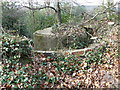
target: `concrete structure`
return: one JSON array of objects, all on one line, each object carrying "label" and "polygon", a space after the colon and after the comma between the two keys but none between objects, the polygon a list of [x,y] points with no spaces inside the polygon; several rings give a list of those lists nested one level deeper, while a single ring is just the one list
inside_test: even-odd
[{"label": "concrete structure", "polygon": [[48,51],[53,51],[57,50],[58,46],[59,48],[58,42],[58,38],[54,35],[56,34],[52,33],[52,28],[50,28],[52,27],[41,30],[36,31],[33,35],[34,39],[35,49],[34,47],[35,50]]},{"label": "concrete structure", "polygon": [[[59,54],[67,55],[71,54],[76,55],[85,55],[85,53],[89,52],[87,51],[91,51],[96,47],[94,46],[95,47],[90,47],[82,49],[75,49],[77,50],[73,49],[69,50],[70,49],[65,48],[62,42],[65,38],[64,36],[60,42],[59,39],[52,31],[52,27],[51,27],[49,28],[48,28],[41,30],[36,31],[33,35],[34,39],[33,37],[34,43],[34,49],[33,51],[37,53],[40,53],[48,55],[52,55],[58,53],[56,54],[60,53]],[[84,35],[86,35],[85,32]]]}]

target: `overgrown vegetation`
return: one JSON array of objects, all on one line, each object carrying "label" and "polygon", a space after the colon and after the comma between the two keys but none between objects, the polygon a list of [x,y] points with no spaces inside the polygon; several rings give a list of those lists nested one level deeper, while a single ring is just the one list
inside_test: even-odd
[{"label": "overgrown vegetation", "polygon": [[79,25],[75,24],[69,24],[71,23],[67,24],[63,24],[57,27],[53,27],[53,33],[54,33],[58,36],[56,37],[60,39],[58,40],[61,41],[63,46],[61,47],[65,48],[64,47],[68,49],[79,49],[84,48],[90,46],[88,45],[92,43],[92,40],[90,38],[92,37],[93,33],[93,29],[91,28],[83,27]]},{"label": "overgrown vegetation", "polygon": [[[2,57],[0,63],[0,81],[1,79],[0,86],[2,88],[66,88],[70,89],[77,88],[118,88],[119,81],[119,77],[118,70],[120,61],[118,60],[119,56],[118,50],[119,46],[117,41],[119,36],[118,33],[118,29],[119,25],[116,19],[117,17],[114,11],[106,6],[106,7],[101,6],[98,10],[98,13],[107,8],[110,15],[107,15],[104,11],[101,15],[97,14],[96,16],[92,15],[92,16],[88,14],[86,17],[87,12],[83,6],[81,6],[70,8],[72,5],[68,3],[61,3],[63,24],[57,26],[56,24],[57,22],[54,12],[47,8],[40,11],[37,11],[25,9],[26,13],[22,11],[18,13],[18,8],[15,3],[3,2],[3,22],[2,24],[4,33],[0,37],[1,42],[0,43],[1,54],[0,55]],[[88,47],[91,42],[99,44],[95,48],[87,52],[83,55],[76,55],[68,54],[70,55],[57,54],[53,54],[49,56],[49,53],[41,54],[43,53],[34,53],[34,45],[32,39],[27,38],[24,36],[32,37],[32,33],[39,29],[43,29],[51,26],[55,29],[54,33],[56,33],[60,39],[66,35],[65,41],[63,42],[66,48],[70,48],[77,49]],[[98,37],[92,42],[90,38],[94,36]],[[109,25],[109,21],[114,21],[114,23]],[[108,6],[112,6],[114,4],[110,2]]]},{"label": "overgrown vegetation", "polygon": [[32,54],[31,53],[32,47],[30,47],[31,40],[26,40],[22,39],[22,37],[17,36],[19,37],[11,36],[9,35],[10,34],[1,36],[2,38],[1,37],[2,43],[2,57],[9,60],[10,59],[16,59],[16,60],[21,58],[28,57]]}]

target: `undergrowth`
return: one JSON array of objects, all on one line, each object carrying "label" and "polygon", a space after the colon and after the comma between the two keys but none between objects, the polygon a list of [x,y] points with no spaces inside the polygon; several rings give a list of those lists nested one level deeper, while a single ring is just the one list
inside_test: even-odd
[{"label": "undergrowth", "polygon": [[[93,67],[93,65],[102,65],[107,63],[111,64],[109,60],[107,59],[106,58],[106,54],[111,47],[106,43],[103,45],[99,46],[92,51],[89,51],[86,55],[81,57],[81,56],[70,55],[66,56],[61,56],[49,57],[45,58],[44,56],[45,55],[40,55],[30,54],[32,53],[31,50],[32,50],[31,45],[31,40],[23,39],[25,40],[20,40],[20,36],[19,38],[3,35],[2,39],[1,37],[2,43],[2,67],[0,72],[1,79],[1,83],[2,81],[1,87],[14,88],[50,88],[59,86],[60,87],[64,87],[66,86],[60,84],[65,81],[66,75],[68,75],[72,77],[74,77],[74,75],[73,74],[78,72],[81,71],[85,73],[87,71]],[[86,87],[82,84],[79,84],[84,82],[81,82],[83,81],[79,82],[78,82],[76,86],[72,86],[75,87]],[[26,63],[22,63],[26,61],[28,60],[28,62]],[[28,59],[31,57],[31,60]],[[43,60],[44,57],[45,59]]]}]

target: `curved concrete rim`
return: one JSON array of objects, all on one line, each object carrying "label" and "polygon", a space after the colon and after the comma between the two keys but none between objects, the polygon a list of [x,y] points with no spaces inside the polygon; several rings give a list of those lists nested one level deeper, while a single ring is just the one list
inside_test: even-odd
[{"label": "curved concrete rim", "polygon": [[100,45],[100,43],[98,43],[93,46],[87,47],[89,48],[79,49],[68,50],[64,50],[52,51],[44,51],[38,50],[34,50],[32,51],[36,53],[47,54],[54,54],[52,55],[56,54],[69,55],[71,54],[76,55],[81,55],[81,56],[86,54],[88,51],[92,51]]},{"label": "curved concrete rim", "polygon": [[61,54],[65,55],[74,54],[75,55],[76,53],[76,55],[80,54],[81,55],[85,55],[86,52],[91,51],[95,48],[85,48],[83,49],[70,50],[56,51],[44,51],[38,50],[34,50],[32,51],[36,53],[47,54]]}]

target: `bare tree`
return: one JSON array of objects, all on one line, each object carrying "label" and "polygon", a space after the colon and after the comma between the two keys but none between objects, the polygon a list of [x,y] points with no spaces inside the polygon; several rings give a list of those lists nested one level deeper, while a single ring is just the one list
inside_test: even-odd
[{"label": "bare tree", "polygon": [[29,6],[22,6],[31,10],[39,10],[47,8],[49,8],[55,11],[55,12],[57,16],[58,25],[60,25],[62,22],[61,13],[60,2],[61,1],[57,0],[56,5],[56,7],[52,6],[50,6],[50,2],[51,4],[50,0],[45,0],[44,5],[45,6],[37,7],[33,7],[32,5],[32,8],[29,4]]}]

